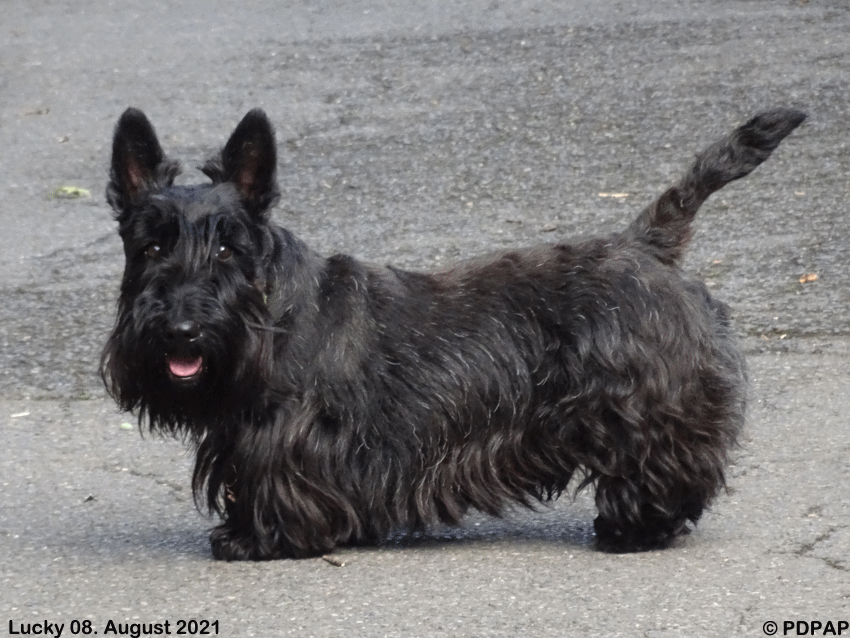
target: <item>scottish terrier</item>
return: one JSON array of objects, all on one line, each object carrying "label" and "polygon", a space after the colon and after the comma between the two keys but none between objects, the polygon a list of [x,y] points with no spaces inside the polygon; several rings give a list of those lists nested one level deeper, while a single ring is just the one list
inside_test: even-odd
[{"label": "scottish terrier", "polygon": [[214,557],[230,560],[303,557],[325,553],[342,544],[380,542],[396,531],[458,523],[470,508],[499,517],[514,502],[529,506],[560,496],[574,475],[595,490],[597,546],[617,553],[663,548],[694,524],[724,485],[724,466],[745,418],[746,365],[732,333],[729,309],[679,267],[696,211],[714,191],[754,170],[806,116],[784,107],[760,114],[699,154],[684,178],[641,212],[626,230],[604,236],[493,254],[430,274],[365,264],[345,254],[323,258],[269,218],[278,197],[275,137],[265,113],[253,109],[238,125],[219,155],[201,167],[212,183],[175,186],[178,164],[165,156],[150,123],[140,110],[127,109],[115,128],[107,198],[115,212],[126,258],[115,326],[102,354],[101,376],[122,410],[137,412],[140,426],[189,438],[197,453],[192,485],[196,500],[224,519],[210,534]]}]

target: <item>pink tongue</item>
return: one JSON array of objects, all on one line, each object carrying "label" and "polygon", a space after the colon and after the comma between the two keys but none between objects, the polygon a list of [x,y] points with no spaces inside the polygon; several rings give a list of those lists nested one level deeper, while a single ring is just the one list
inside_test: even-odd
[{"label": "pink tongue", "polygon": [[198,373],[202,366],[202,357],[196,357],[194,358],[172,358],[168,359],[168,364],[170,372],[177,377],[190,377]]}]

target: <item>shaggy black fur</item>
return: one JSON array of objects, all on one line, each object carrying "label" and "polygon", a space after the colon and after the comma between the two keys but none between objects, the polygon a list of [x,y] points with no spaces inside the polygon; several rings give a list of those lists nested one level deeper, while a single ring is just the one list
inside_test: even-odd
[{"label": "shaggy black fur", "polygon": [[745,418],[745,364],[731,334],[728,308],[678,266],[697,209],[711,193],[755,169],[806,116],[790,108],[764,112],[700,154],[684,178],[641,213],[627,230],[606,237],[490,255],[438,273],[416,273],[364,264],[346,255],[323,258],[268,218],[278,198],[273,128],[261,110],[249,112],[219,155],[203,167],[212,184],[174,186],[178,165],[166,158],[144,113],[129,108],[117,123],[107,197],[116,214],[127,257],[116,324],[103,353],[100,373],[122,409],[135,412],[155,430],[188,435],[198,450],[192,488],[224,520],[211,535],[214,556],[225,559],[270,559],[321,554],[342,543],[379,542],[394,530],[419,528],[438,522],[457,524],[470,507],[498,516],[512,503],[532,504],[561,494],[576,471],[596,491],[598,547],[614,552],[662,548],[699,517],[724,484],[724,464]]}]

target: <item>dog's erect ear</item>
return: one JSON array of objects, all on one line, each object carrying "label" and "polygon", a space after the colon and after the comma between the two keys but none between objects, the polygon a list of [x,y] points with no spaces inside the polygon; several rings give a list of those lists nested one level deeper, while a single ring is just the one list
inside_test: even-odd
[{"label": "dog's erect ear", "polygon": [[276,147],[273,129],[265,113],[260,109],[254,109],[247,114],[238,125],[221,152],[220,157],[209,161],[201,170],[216,183],[230,182],[236,187],[248,212],[257,215],[262,215],[275,204],[279,196],[275,175],[276,169]]},{"label": "dog's erect ear", "polygon": [[144,114],[138,109],[128,108],[121,116],[115,128],[110,176],[110,181],[107,187],[107,199],[112,207],[119,213],[126,211],[135,198],[141,193],[171,185],[179,170],[179,164],[166,158],[158,141],[154,129]]}]

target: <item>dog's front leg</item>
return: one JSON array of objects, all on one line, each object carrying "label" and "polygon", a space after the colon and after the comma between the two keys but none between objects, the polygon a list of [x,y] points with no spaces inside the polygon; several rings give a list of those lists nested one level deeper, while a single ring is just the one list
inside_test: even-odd
[{"label": "dog's front leg", "polygon": [[214,529],[210,537],[214,557],[226,560],[262,560],[311,557],[329,552],[339,543],[360,536],[360,524],[349,494],[340,488],[336,476],[343,464],[326,453],[332,447],[317,440],[324,437],[313,410],[289,406],[241,427],[228,462],[229,472],[224,473],[221,490],[224,501],[223,523]]}]

